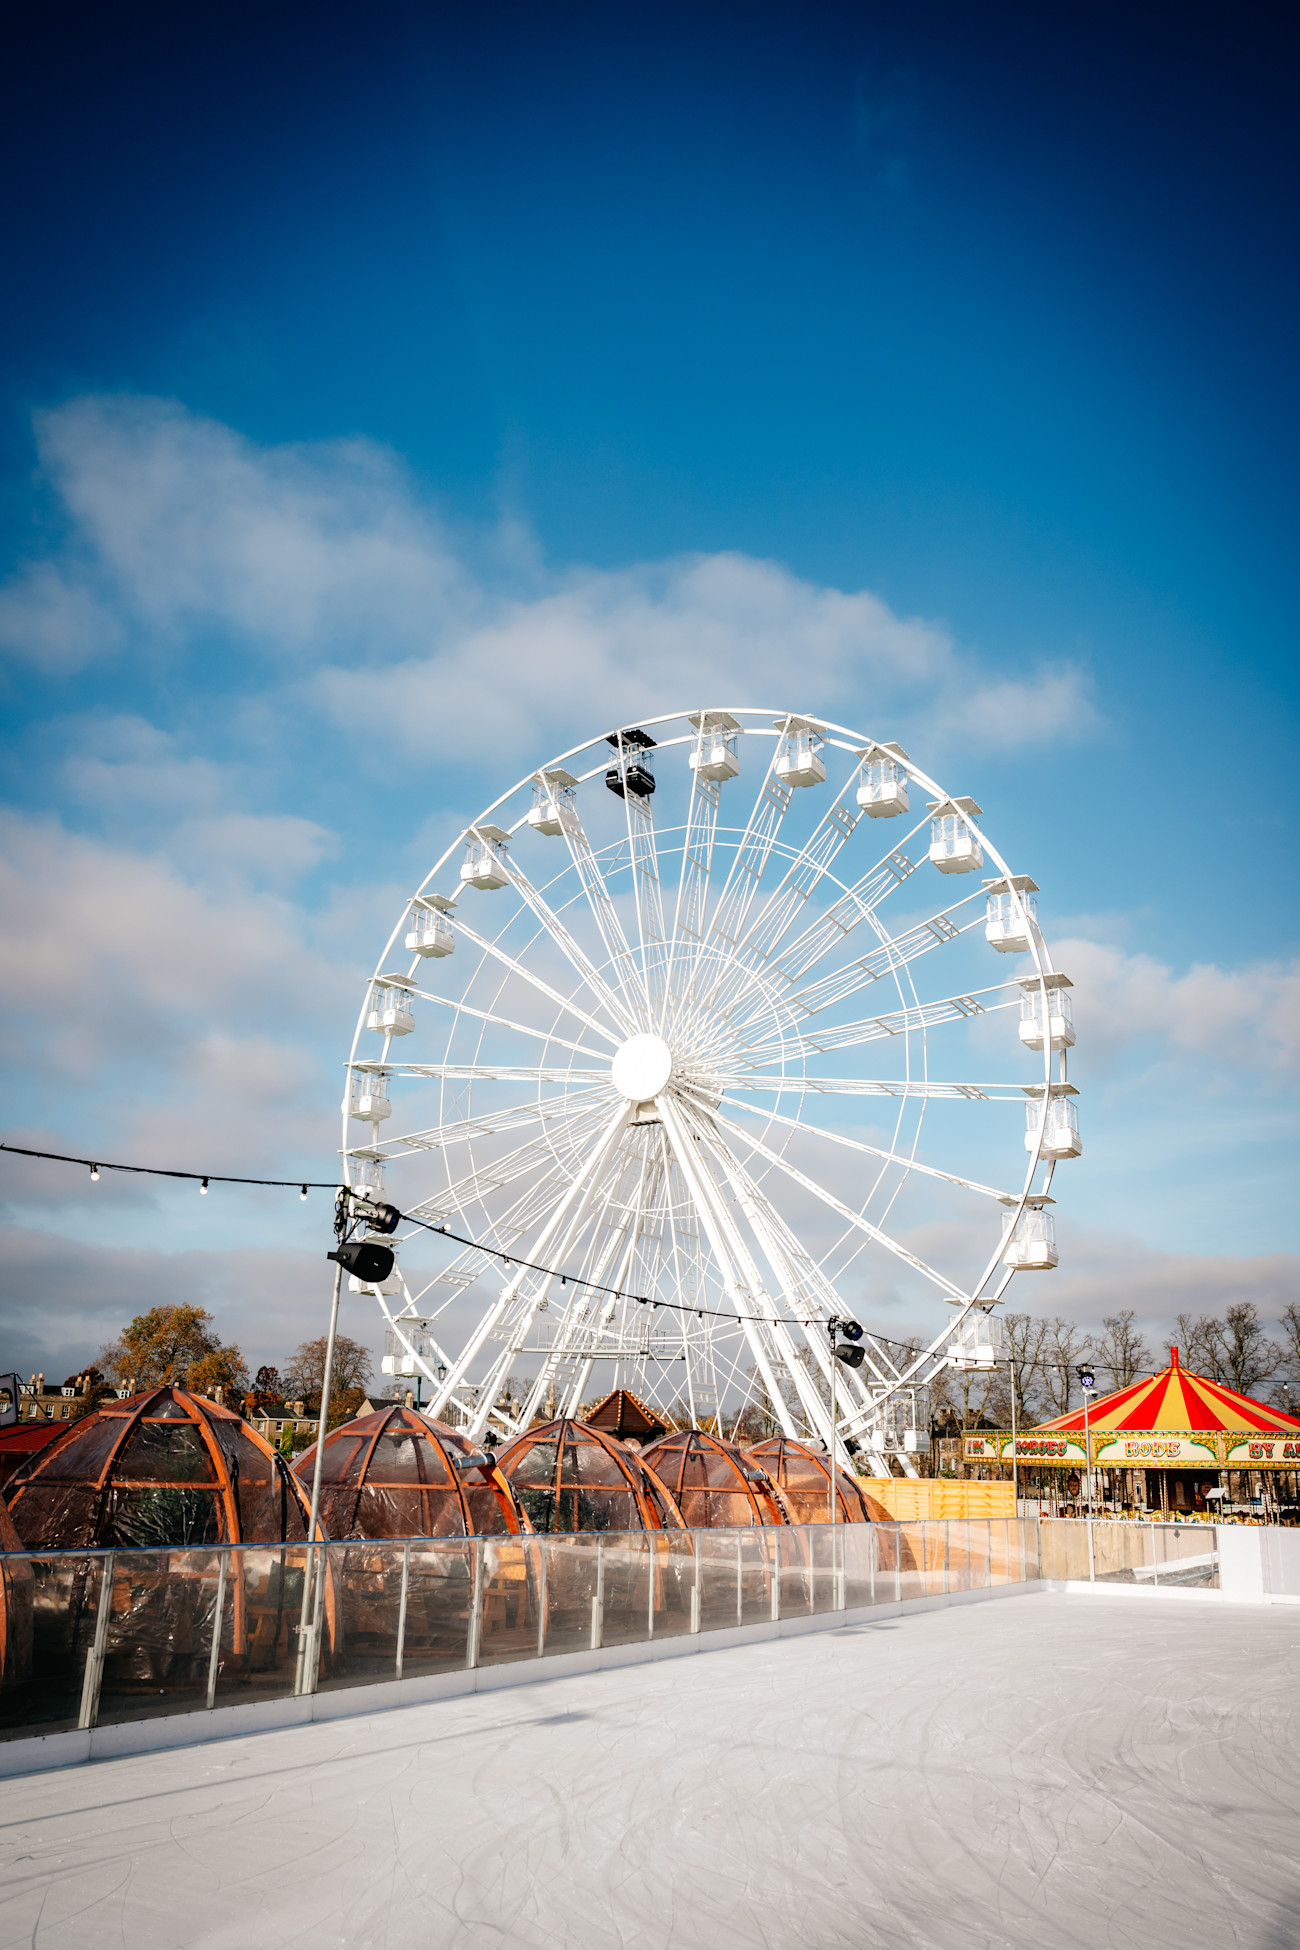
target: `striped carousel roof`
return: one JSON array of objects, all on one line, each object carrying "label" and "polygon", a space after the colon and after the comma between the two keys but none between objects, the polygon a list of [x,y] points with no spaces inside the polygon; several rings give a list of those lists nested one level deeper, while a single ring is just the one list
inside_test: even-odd
[{"label": "striped carousel roof", "polygon": [[[1243,1431],[1276,1432],[1300,1428],[1299,1419],[1181,1367],[1176,1346],[1170,1350],[1170,1365],[1162,1371],[1089,1403],[1087,1424],[1094,1433],[1109,1430],[1132,1432],[1171,1431]],[[1084,1408],[1079,1409],[1036,1427],[1034,1432],[1084,1430]]]}]

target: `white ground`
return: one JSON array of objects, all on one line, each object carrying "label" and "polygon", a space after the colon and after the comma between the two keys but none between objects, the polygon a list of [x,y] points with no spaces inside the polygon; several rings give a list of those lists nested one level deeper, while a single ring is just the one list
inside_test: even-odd
[{"label": "white ground", "polygon": [[377,1950],[751,1950],[981,1950],[985,1946],[1294,1950],[1300,1929],[1300,1609],[1042,1595],[953,1609],[147,1756],[0,1783],[0,1943],[49,1950],[375,1946]]}]

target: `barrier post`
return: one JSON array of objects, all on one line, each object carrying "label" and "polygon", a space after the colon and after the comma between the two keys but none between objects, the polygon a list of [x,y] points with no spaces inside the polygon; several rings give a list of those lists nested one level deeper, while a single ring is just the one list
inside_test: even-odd
[{"label": "barrier post", "polygon": [[214,1601],[213,1624],[205,1704],[208,1709],[213,1709],[219,1669],[221,1637],[230,1552],[228,1548],[220,1551],[217,1588]]},{"label": "barrier post", "polygon": [[111,1613],[113,1576],[115,1553],[109,1550],[104,1560],[93,1640],[87,1654],[78,1724],[79,1730],[92,1729],[96,1722],[108,1625]]},{"label": "barrier post", "polygon": [[408,1601],[411,1543],[409,1537],[404,1544],[400,1593],[395,1666],[395,1677],[399,1680],[403,1678],[404,1662],[404,1649]]}]

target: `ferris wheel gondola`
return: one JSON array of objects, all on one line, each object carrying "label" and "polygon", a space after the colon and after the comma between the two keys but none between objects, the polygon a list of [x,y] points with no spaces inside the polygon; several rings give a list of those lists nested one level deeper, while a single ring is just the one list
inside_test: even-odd
[{"label": "ferris wheel gondola", "polygon": [[[949,794],[900,748],[809,715],[729,707],[647,719],[572,747],[519,779],[457,837],[404,906],[367,988],[349,1056],[343,1146],[351,1187],[396,1202],[407,1216],[394,1292],[376,1291],[402,1371],[429,1381],[428,1409],[479,1437],[518,1435],[543,1408],[572,1415],[596,1379],[719,1432],[746,1402],[760,1401],[776,1430],[911,1473],[933,1375],[995,1339],[993,1314],[1013,1274],[1057,1264],[1050,1189],[1056,1164],[1082,1149],[1066,1054],[1075,1037],[1066,978],[1052,968],[1028,877],[1014,874],[984,830],[975,800]],[[851,1311],[872,1320],[862,1365],[831,1376],[829,1322]],[[939,1330],[916,1341],[883,1330],[926,1296],[943,1308]],[[428,1263],[414,1243],[439,1225],[466,1242]],[[996,878],[966,883],[988,860]]]}]

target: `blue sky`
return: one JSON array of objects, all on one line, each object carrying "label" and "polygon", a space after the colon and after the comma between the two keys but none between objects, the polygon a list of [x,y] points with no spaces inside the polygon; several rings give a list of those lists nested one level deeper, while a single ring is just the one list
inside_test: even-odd
[{"label": "blue sky", "polygon": [[[1044,886],[1044,916],[1079,984],[1089,1142],[1061,1225],[1072,1251],[1045,1305],[1089,1319],[1131,1300],[1156,1339],[1176,1313],[1248,1295],[1271,1313],[1295,1292],[1293,1077],[1300,1054],[1294,886],[1296,321],[1294,33],[1282,9],[1099,8],[1069,19],[1022,7],[559,8],[213,9],[21,9],[10,15],[5,136],[7,305],[0,319],[0,448],[9,1135],[58,1149],[330,1176],[338,1077],[359,990],[403,892],[464,819],[546,752],[630,715],[719,693],[804,707],[892,736],[988,810],[991,829]],[[316,1323],[320,1213],[269,1197],[196,1199],[6,1165],[9,1364],[71,1369],[141,1301],[193,1292],[258,1359],[283,1356]]]}]

